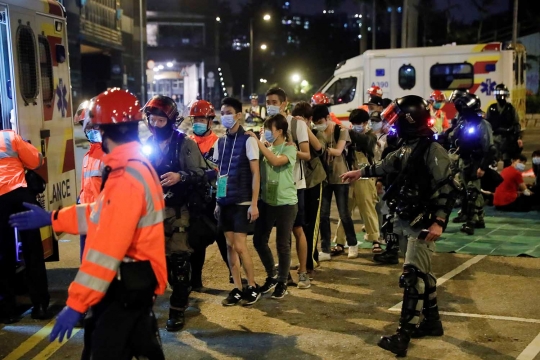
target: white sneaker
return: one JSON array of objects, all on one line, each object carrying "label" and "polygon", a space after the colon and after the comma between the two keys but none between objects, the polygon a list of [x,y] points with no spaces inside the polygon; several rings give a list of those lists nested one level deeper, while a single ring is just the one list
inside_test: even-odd
[{"label": "white sneaker", "polygon": [[299,276],[299,282],[298,280],[297,288],[302,289],[306,289],[310,287],[311,285],[309,277],[307,273],[300,273]]},{"label": "white sneaker", "polygon": [[354,245],[356,246],[349,246],[348,251],[348,257],[349,259],[353,259],[358,257],[358,245]]},{"label": "white sneaker", "polygon": [[319,253],[319,262],[326,261],[330,261],[331,259],[331,255],[330,253],[320,252]]}]

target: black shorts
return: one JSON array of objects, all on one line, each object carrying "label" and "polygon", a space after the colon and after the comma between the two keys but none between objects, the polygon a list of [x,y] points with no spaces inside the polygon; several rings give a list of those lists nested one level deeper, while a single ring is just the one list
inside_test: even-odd
[{"label": "black shorts", "polygon": [[253,233],[255,225],[255,222],[251,222],[248,219],[248,210],[251,205],[238,205],[235,204],[231,205],[220,205],[220,210],[218,224],[219,229],[224,232],[244,233],[246,234]]},{"label": "black shorts", "polygon": [[300,227],[305,225],[305,208],[304,204],[305,198],[305,189],[297,189],[298,206],[298,210],[293,227],[293,228]]}]

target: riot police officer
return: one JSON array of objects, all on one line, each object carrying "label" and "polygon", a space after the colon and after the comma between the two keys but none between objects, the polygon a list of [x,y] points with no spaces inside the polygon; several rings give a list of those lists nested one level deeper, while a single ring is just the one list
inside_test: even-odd
[{"label": "riot police officer", "polygon": [[190,215],[196,211],[190,211],[194,196],[198,193],[198,185],[208,183],[205,179],[205,162],[195,142],[174,127],[179,113],[175,102],[169,97],[158,95],[150,99],[143,109],[152,135],[148,140],[145,148],[152,164],[159,175],[165,196],[165,218],[164,222],[168,275],[168,280],[173,290],[170,299],[170,305],[169,318],[166,325],[167,331],[178,331],[182,329],[185,323],[184,312],[188,305],[188,298],[192,289],[191,282],[191,270],[190,257],[199,240],[195,237],[188,238],[191,222]]},{"label": "riot police officer", "polygon": [[460,215],[452,221],[457,223],[464,222],[461,231],[473,236],[475,228],[485,228],[483,207],[484,201],[481,191],[481,179],[485,172],[494,161],[496,150],[494,146],[491,126],[482,116],[480,99],[474,94],[466,93],[460,97],[456,99],[454,103],[460,115],[460,121],[451,135],[451,141],[455,144],[459,157],[459,166],[460,176],[465,192]]},{"label": "riot police officer", "polygon": [[[399,284],[404,289],[402,309],[397,331],[394,335],[382,337],[378,343],[380,347],[401,356],[406,355],[410,339],[426,336],[443,336],[443,328],[439,316],[436,295],[436,279],[432,271],[431,260],[435,247],[435,243],[446,227],[455,199],[455,186],[449,168],[448,154],[441,145],[433,141],[433,131],[429,125],[430,114],[428,102],[418,96],[406,96],[393,101],[381,115],[389,125],[395,125],[399,137],[403,139],[403,145],[397,150],[389,154],[380,162],[342,175],[342,181],[355,181],[362,177],[378,177],[393,173],[397,175],[385,194],[393,220],[393,232],[400,242],[400,246],[405,253],[405,261]],[[425,317],[419,325],[421,310]]]},{"label": "riot police officer", "polygon": [[490,123],[493,130],[494,139],[498,152],[499,160],[503,159],[504,167],[510,166],[513,158],[520,154],[523,147],[521,130],[518,113],[512,104],[506,101],[510,94],[508,88],[502,83],[496,86],[494,93],[497,102],[489,107],[486,117],[487,121]]}]

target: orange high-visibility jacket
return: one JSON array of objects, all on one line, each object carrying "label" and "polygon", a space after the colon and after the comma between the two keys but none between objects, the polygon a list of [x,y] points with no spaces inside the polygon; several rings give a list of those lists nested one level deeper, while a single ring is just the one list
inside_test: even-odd
[{"label": "orange high-visibility jacket", "polygon": [[104,166],[102,159],[105,155],[102,149],[101,143],[92,143],[89,150],[85,155],[83,159],[82,176],[82,182],[79,202],[82,204],[95,202],[99,194],[102,182],[102,170]]},{"label": "orange high-visibility jacket", "polygon": [[41,153],[32,145],[23,140],[22,137],[17,134],[12,130],[0,130],[0,196],[21,187],[27,187],[25,176],[25,168],[33,170],[39,168],[43,163],[43,158]]},{"label": "orange high-visibility jacket", "polygon": [[69,287],[67,305],[78,312],[85,313],[89,307],[98,303],[104,296],[115,276],[122,261],[125,257],[139,261],[149,260],[158,282],[155,294],[163,294],[166,287],[167,277],[163,220],[164,197],[158,177],[151,165],[141,151],[141,145],[135,141],[119,146],[103,158],[104,164],[112,169],[103,190],[99,195],[95,203],[76,205],[53,212],[52,217],[53,229],[57,232],[65,232],[73,234],[87,234],[86,245],[81,265],[76,277]]},{"label": "orange high-visibility jacket", "polygon": [[207,135],[205,136],[199,136],[194,134],[190,136],[197,144],[203,156],[207,154],[214,146],[217,140],[218,140],[218,136],[212,131]]}]

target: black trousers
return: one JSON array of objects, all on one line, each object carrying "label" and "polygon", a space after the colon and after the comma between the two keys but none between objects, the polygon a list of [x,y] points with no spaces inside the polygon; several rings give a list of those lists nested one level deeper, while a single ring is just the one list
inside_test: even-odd
[{"label": "black trousers", "polygon": [[[0,305],[5,313],[12,315],[15,311],[16,250],[15,243],[15,233],[13,228],[9,224],[9,216],[16,213],[29,210],[23,206],[23,202],[38,204],[28,189],[22,187],[0,196],[0,295],[3,300]],[[34,306],[41,305],[48,305],[49,300],[48,283],[47,275],[44,260],[44,255],[39,228],[35,230],[21,231],[19,239],[22,245],[22,249],[26,270],[26,276],[30,297]]]},{"label": "black trousers", "polygon": [[138,359],[161,360],[165,359],[163,352],[156,319],[151,306],[135,309],[128,309],[119,301],[115,299],[113,287],[115,283],[114,281],[101,302],[90,308],[84,324],[84,347],[81,359],[86,360],[96,359],[105,360],[130,360],[134,357]]},{"label": "black trousers", "polygon": [[307,241],[307,270],[313,270],[314,266],[313,260],[318,261],[318,255],[316,243],[318,238],[314,238],[315,228],[317,217],[319,211],[321,195],[321,188],[322,184],[319,184],[311,188],[305,190],[304,204],[305,210],[305,222],[303,228]]}]

